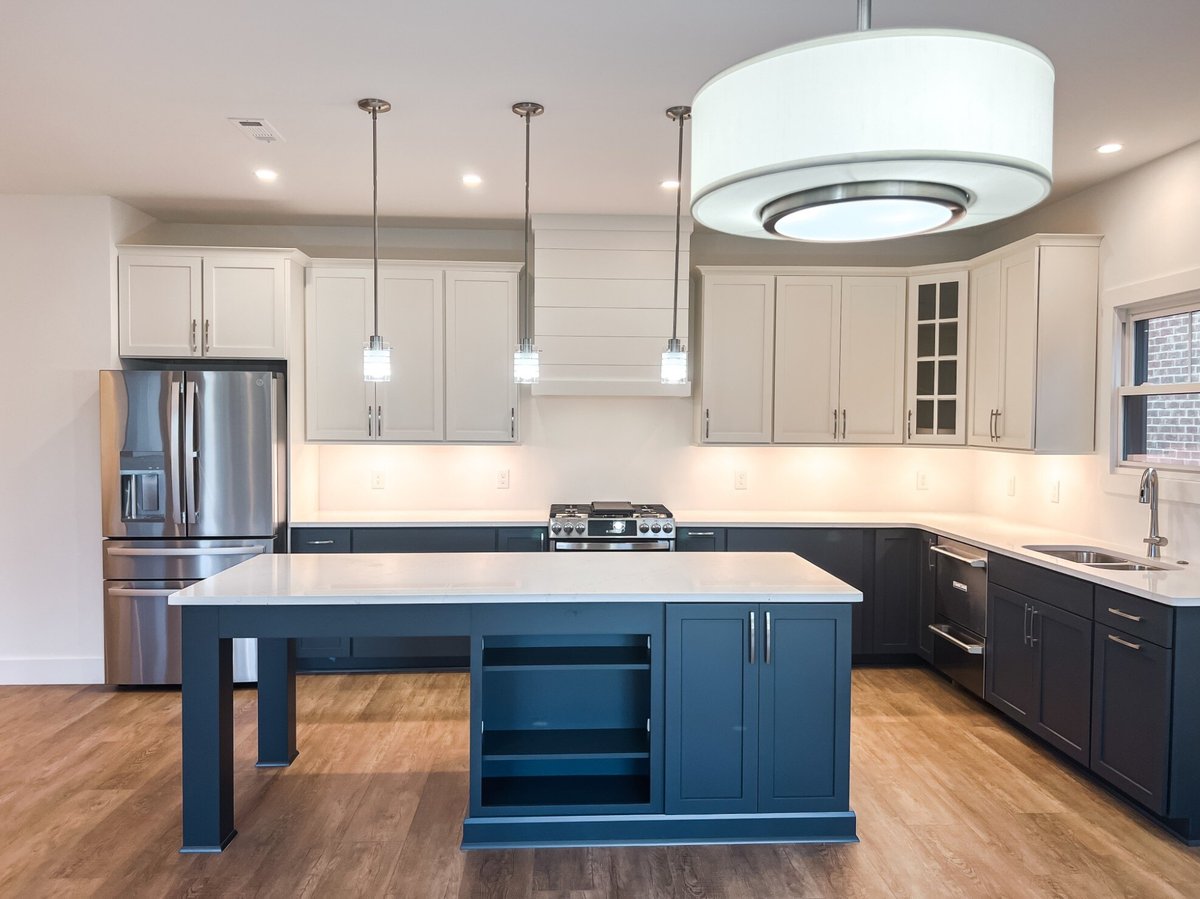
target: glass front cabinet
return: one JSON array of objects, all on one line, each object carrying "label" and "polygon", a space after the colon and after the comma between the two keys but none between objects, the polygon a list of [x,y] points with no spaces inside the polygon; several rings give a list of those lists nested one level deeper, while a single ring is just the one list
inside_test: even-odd
[{"label": "glass front cabinet", "polygon": [[963,270],[909,277],[908,286],[908,325],[905,430],[905,443],[961,445],[966,442],[966,370],[965,357],[967,334],[967,273]]}]

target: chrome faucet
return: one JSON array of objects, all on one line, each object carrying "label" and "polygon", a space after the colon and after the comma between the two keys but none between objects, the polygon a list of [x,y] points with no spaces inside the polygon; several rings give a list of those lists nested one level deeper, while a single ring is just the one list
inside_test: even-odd
[{"label": "chrome faucet", "polygon": [[1155,468],[1150,467],[1143,472],[1140,483],[1139,492],[1139,503],[1150,505],[1149,536],[1142,541],[1148,545],[1147,555],[1151,558],[1161,557],[1161,547],[1168,545],[1168,540],[1159,534],[1158,509],[1158,476]]}]

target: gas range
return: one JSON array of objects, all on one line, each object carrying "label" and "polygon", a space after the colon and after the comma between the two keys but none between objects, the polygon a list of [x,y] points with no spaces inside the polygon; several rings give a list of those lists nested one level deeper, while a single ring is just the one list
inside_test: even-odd
[{"label": "gas range", "polygon": [[675,525],[671,511],[661,504],[635,504],[627,502],[594,502],[587,504],[552,504],[550,508],[549,525],[550,549],[557,551],[604,550],[613,551],[669,551],[674,549]]}]

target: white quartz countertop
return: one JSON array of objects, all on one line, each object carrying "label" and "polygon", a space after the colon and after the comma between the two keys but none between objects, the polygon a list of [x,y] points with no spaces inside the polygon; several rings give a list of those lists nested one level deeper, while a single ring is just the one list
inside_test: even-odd
[{"label": "white quartz countertop", "polygon": [[[675,509],[676,523],[683,527],[825,527],[918,528],[1066,574],[1172,606],[1200,606],[1200,555],[1189,564],[1179,564],[1188,558],[1169,555],[1155,562],[1169,567],[1163,571],[1118,571],[1092,568],[1027,549],[1028,545],[1055,545],[1096,547],[1138,560],[1145,557],[1144,545],[1124,545],[1090,535],[1060,531],[972,513],[788,510],[747,511]],[[372,513],[323,513],[302,522],[292,522],[292,527],[377,526],[543,526],[547,520],[546,510],[493,511],[426,510]]]},{"label": "white quartz countertop", "polygon": [[862,593],[796,555],[779,553],[532,553],[279,554],[257,556],[171,595],[171,605],[281,605],[640,602],[728,602],[849,603],[862,601]]}]

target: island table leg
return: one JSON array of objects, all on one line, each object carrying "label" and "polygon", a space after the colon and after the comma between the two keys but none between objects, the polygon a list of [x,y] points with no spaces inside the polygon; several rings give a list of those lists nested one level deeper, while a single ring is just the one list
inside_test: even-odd
[{"label": "island table leg", "polygon": [[258,638],[258,704],[259,750],[258,767],[286,767],[299,755],[296,744],[296,640],[288,638]]},{"label": "island table leg", "polygon": [[184,605],[182,612],[182,853],[221,852],[236,834],[233,824],[233,716],[232,639],[219,637],[218,609]]}]

